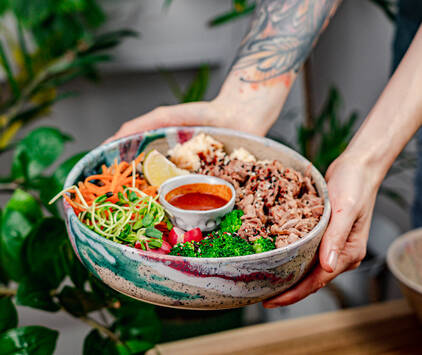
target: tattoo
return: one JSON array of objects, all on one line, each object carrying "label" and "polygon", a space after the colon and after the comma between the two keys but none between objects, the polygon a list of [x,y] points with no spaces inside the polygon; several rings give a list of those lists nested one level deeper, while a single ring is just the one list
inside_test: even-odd
[{"label": "tattoo", "polygon": [[260,82],[277,77],[292,70],[298,71],[311,50],[313,45],[328,19],[334,13],[338,0],[260,0],[249,32],[243,40],[238,53],[234,61],[233,70],[240,70],[253,67],[257,70],[252,77],[241,77],[241,81],[252,82]]}]

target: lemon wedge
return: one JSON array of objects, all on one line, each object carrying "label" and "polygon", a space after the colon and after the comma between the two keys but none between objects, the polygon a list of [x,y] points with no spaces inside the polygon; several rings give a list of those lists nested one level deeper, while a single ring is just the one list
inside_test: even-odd
[{"label": "lemon wedge", "polygon": [[145,177],[150,184],[154,186],[159,186],[167,180],[173,177],[190,174],[190,172],[186,170],[178,168],[177,166],[156,150],[152,150],[145,158],[143,165],[143,172]]}]

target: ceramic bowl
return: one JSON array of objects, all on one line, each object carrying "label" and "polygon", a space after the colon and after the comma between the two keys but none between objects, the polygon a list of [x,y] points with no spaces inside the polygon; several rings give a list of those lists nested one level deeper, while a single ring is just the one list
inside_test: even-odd
[{"label": "ceramic bowl", "polygon": [[206,127],[170,127],[131,136],[103,145],[93,150],[77,163],[66,179],[65,188],[69,187],[89,175],[98,172],[102,164],[111,165],[115,159],[129,161],[143,151],[157,150],[164,153],[178,143],[185,142],[195,135],[202,132],[210,135],[222,142],[229,153],[235,148],[245,147],[259,159],[277,159],[287,166],[303,172],[309,168],[319,194],[324,200],[324,211],[319,223],[312,231],[298,241],[286,247],[259,254],[236,257],[220,258],[194,258],[156,254],[121,245],[103,238],[86,227],[80,222],[70,206],[64,201],[65,218],[71,243],[78,257],[88,270],[110,287],[122,293],[142,301],[169,307],[204,310],[234,308],[249,305],[279,294],[299,281],[310,269],[315,259],[318,246],[327,226],[331,213],[326,184],[320,173],[302,156],[289,148],[272,140],[226,129]]},{"label": "ceramic bowl", "polygon": [[[185,175],[169,179],[161,185],[159,193],[159,200],[161,204],[167,211],[173,224],[186,231],[197,227],[206,232],[214,230],[219,224],[223,216],[228,213],[233,209],[235,202],[235,190],[233,185],[222,179],[204,175],[193,174],[189,175]],[[198,184],[198,183],[214,185],[223,185],[229,187],[231,194],[231,199],[223,206],[216,209],[202,211],[186,210],[178,208],[170,204],[166,199],[166,195],[171,191],[181,186],[191,184]]]},{"label": "ceramic bowl", "polygon": [[409,303],[413,308],[421,321],[422,321],[422,228],[419,228],[406,233],[394,241],[389,248],[387,256],[387,261],[389,268],[395,277],[399,282],[401,290]]}]

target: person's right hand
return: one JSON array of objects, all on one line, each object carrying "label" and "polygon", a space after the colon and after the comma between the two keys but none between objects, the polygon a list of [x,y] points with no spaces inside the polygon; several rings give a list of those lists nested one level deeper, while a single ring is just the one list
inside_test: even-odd
[{"label": "person's right hand", "polygon": [[137,133],[162,127],[177,126],[209,126],[230,128],[258,135],[265,135],[266,131],[264,124],[259,125],[259,119],[258,115],[249,118],[245,107],[238,107],[226,103],[222,100],[216,99],[211,101],[189,103],[170,106],[162,106],[132,120],[125,122],[115,134],[106,141],[107,142],[123,137]]}]

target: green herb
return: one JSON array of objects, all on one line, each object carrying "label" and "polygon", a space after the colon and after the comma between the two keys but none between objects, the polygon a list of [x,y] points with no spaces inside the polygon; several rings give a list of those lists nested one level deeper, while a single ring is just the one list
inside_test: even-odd
[{"label": "green herb", "polygon": [[145,229],[145,234],[150,237],[153,238],[161,238],[163,233],[155,228],[153,227],[149,227]]},{"label": "green herb", "polygon": [[150,214],[146,214],[142,219],[141,221],[143,226],[145,227],[149,227],[154,221],[153,215],[152,217]]},{"label": "green herb", "polygon": [[103,195],[98,197],[93,201],[97,204],[104,202],[108,197],[107,194],[105,194]]},{"label": "green herb", "polygon": [[275,245],[273,241],[267,238],[260,237],[254,241],[253,244],[253,248],[255,251],[255,253],[259,253],[269,251],[275,249]]},{"label": "green herb", "polygon": [[223,220],[220,225],[219,230],[221,232],[235,233],[240,229],[242,222],[241,218],[244,214],[245,213],[241,210],[233,210],[225,216]]}]

